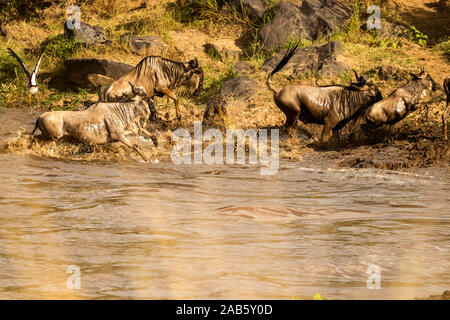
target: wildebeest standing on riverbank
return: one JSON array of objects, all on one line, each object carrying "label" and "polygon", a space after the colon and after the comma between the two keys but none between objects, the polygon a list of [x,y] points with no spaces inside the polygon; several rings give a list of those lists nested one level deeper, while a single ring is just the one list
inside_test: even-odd
[{"label": "wildebeest standing on riverbank", "polygon": [[366,110],[365,117],[365,121],[369,127],[378,127],[385,124],[393,125],[406,117],[410,113],[416,110],[422,105],[425,98],[430,97],[432,93],[441,88],[423,68],[419,74],[412,74],[412,80],[403,86],[393,91],[387,98],[375,103]]},{"label": "wildebeest standing on riverbank", "polygon": [[146,161],[146,157],[136,144],[128,139],[126,135],[136,127],[148,135],[151,135],[144,128],[148,121],[150,114],[150,110],[146,101],[132,101],[123,103],[97,103],[82,111],[53,111],[47,112],[39,116],[32,134],[38,129],[42,132],[43,138],[56,140],[65,136],[69,136],[74,138],[79,141],[91,144],[101,144],[114,141],[119,141],[133,149]]},{"label": "wildebeest standing on riverbank", "polygon": [[100,101],[119,101],[123,100],[123,96],[130,94],[130,90],[129,82],[138,87],[143,87],[148,98],[165,95],[173,100],[175,104],[177,118],[181,121],[181,115],[179,107],[179,100],[173,90],[181,86],[186,86],[190,95],[198,95],[203,85],[203,80],[204,76],[203,71],[196,58],[186,63],[178,62],[167,59],[157,56],[148,56],[142,60],[134,69],[113,83],[107,88],[101,89],[100,96]]},{"label": "wildebeest standing on riverbank", "polygon": [[347,121],[375,102],[380,101],[382,96],[376,85],[371,80],[364,76],[358,76],[355,71],[357,81],[349,86],[333,85],[328,86],[296,85],[287,86],[279,91],[275,90],[271,85],[271,79],[275,73],[283,68],[297,51],[297,45],[287,50],[283,58],[269,75],[266,82],[268,88],[273,92],[274,100],[276,104],[286,116],[285,127],[289,128],[294,127],[298,124],[298,119],[304,123],[315,123],[324,125],[321,137],[321,142],[326,143],[332,134],[332,129],[342,122]]}]

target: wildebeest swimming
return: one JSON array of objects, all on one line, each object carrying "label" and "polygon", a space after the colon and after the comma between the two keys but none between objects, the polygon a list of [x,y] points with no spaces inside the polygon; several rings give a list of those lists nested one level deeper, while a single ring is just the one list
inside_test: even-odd
[{"label": "wildebeest swimming", "polygon": [[448,139],[447,132],[447,121],[450,105],[450,76],[448,76],[445,80],[444,78],[443,87],[444,92],[445,90],[446,98],[446,107],[442,115],[442,119],[444,136],[446,140]]},{"label": "wildebeest swimming", "polygon": [[129,83],[143,88],[148,98],[165,95],[173,100],[175,104],[177,118],[181,121],[181,115],[179,107],[179,100],[173,90],[181,86],[186,87],[190,95],[198,95],[202,88],[204,75],[203,71],[196,58],[191,60],[186,63],[178,62],[167,59],[157,56],[148,56],[139,62],[139,64],[132,70],[113,83],[107,88],[100,89],[100,100],[109,102],[118,101],[123,101],[123,97],[129,94],[131,89]]},{"label": "wildebeest swimming", "polygon": [[287,50],[285,55],[278,64],[268,76],[266,82],[267,86],[273,93],[274,100],[276,104],[286,116],[285,127],[290,128],[295,127],[298,123],[298,119],[304,123],[315,123],[324,125],[321,137],[321,142],[326,143],[332,134],[332,130],[340,123],[355,117],[373,103],[381,100],[382,96],[376,85],[371,80],[364,76],[359,76],[355,73],[358,81],[347,86],[337,85],[324,86],[302,85],[290,85],[277,92],[271,85],[271,79],[275,73],[283,68],[297,51],[298,44]]},{"label": "wildebeest swimming", "polygon": [[119,102],[97,103],[82,111],[53,111],[47,112],[39,116],[36,122],[32,136],[38,128],[42,133],[42,138],[55,140],[67,136],[72,137],[79,141],[91,144],[101,144],[114,141],[119,141],[133,149],[146,161],[146,157],[136,144],[125,137],[136,128],[150,136],[153,136],[144,128],[148,122],[150,115],[149,104],[145,101],[139,100],[135,101],[117,103]]},{"label": "wildebeest swimming", "polygon": [[419,74],[412,74],[412,80],[403,86],[395,90],[386,98],[374,104],[367,109],[365,115],[365,120],[368,125],[372,127],[377,127],[386,124],[392,125],[405,118],[408,114],[422,106],[425,98],[430,97],[431,94],[441,88],[423,68]]}]

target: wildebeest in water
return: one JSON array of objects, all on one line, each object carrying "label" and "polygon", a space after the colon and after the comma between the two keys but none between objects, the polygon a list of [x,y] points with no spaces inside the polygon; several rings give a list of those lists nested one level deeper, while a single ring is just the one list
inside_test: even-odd
[{"label": "wildebeest in water", "polygon": [[275,73],[282,69],[296,52],[298,44],[287,50],[286,54],[274,69],[269,75],[266,82],[267,86],[273,93],[274,100],[276,104],[286,116],[285,127],[290,128],[296,127],[299,120],[305,123],[313,123],[325,125],[321,135],[321,142],[326,143],[332,134],[332,130],[339,124],[355,117],[372,104],[382,99],[382,95],[373,81],[364,76],[358,76],[356,72],[357,81],[348,86],[338,85],[321,86],[307,85],[290,85],[278,91],[271,86],[271,79]]},{"label": "wildebeest in water", "polygon": [[[148,98],[152,98],[157,95],[161,97],[165,95],[174,101],[178,120],[181,120],[181,115],[179,107],[179,99],[173,91],[182,86],[186,87],[189,93],[194,96],[199,94],[203,86],[204,73],[196,58],[185,63],[174,61],[157,56],[148,56],[139,62],[139,64],[132,70],[113,83],[108,87],[102,87],[99,94],[100,100],[109,102],[118,101],[123,101],[125,96],[129,94],[131,90],[129,83],[131,83],[137,87],[143,88],[145,93]],[[156,109],[152,109],[152,117],[156,115]]]},{"label": "wildebeest in water", "polygon": [[67,136],[72,137],[79,141],[90,144],[101,144],[114,141],[119,141],[133,149],[146,161],[146,157],[136,144],[128,139],[127,135],[137,129],[152,137],[153,137],[145,128],[150,116],[150,109],[148,103],[152,102],[147,98],[147,102],[142,100],[125,102],[121,103],[117,102],[97,103],[82,111],[53,111],[47,112],[39,116],[36,122],[32,136],[38,128],[42,133],[42,138],[55,140]]},{"label": "wildebeest in water", "polygon": [[431,77],[423,68],[419,74],[411,73],[412,79],[410,82],[395,90],[386,98],[374,104],[367,109],[365,115],[365,120],[367,128],[374,127],[378,127],[385,124],[392,125],[403,119],[410,113],[422,106],[425,99],[430,97],[436,91],[442,89]]}]

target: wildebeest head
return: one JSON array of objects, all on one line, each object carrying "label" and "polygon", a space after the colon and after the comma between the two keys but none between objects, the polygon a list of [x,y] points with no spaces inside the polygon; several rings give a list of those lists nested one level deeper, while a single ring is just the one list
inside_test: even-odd
[{"label": "wildebeest head", "polygon": [[357,71],[353,70],[354,73],[356,78],[356,82],[352,82],[349,87],[353,90],[362,91],[366,91],[368,95],[374,97],[374,101],[378,101],[382,100],[382,95],[377,86],[372,79],[368,78],[367,76],[363,75],[358,76]]},{"label": "wildebeest head", "polygon": [[129,83],[131,87],[131,93],[130,98],[133,100],[141,100],[147,98],[147,96],[143,87],[137,87],[134,85],[129,81]]},{"label": "wildebeest head", "polygon": [[128,82],[131,88],[131,94],[130,98],[133,100],[144,101],[146,102],[150,111],[149,117],[151,117],[154,111],[156,114],[156,110],[153,103],[152,99],[149,98],[146,93],[144,88],[142,87],[138,87],[134,85],[129,81]]},{"label": "wildebeest head", "polygon": [[425,71],[423,67],[422,66],[420,74],[417,74],[411,73],[412,79],[416,81],[428,92],[434,92],[438,90],[439,90],[443,91],[442,87],[434,81],[430,75]]},{"label": "wildebeest head", "polygon": [[198,96],[203,87],[204,74],[203,70],[199,64],[197,57],[185,63],[185,75],[182,83],[187,89],[190,95]]}]

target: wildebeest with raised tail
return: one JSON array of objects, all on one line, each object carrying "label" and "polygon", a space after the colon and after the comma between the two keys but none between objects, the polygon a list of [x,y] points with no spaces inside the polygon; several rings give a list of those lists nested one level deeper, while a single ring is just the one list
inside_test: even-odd
[{"label": "wildebeest with raised tail", "polygon": [[[82,111],[52,111],[44,113],[38,117],[34,129],[31,134],[34,135],[37,129],[41,130],[43,139],[59,139],[65,136],[69,136],[79,141],[90,144],[101,144],[114,141],[119,141],[133,149],[146,161],[146,157],[136,144],[128,139],[127,135],[136,130],[143,132],[151,137],[153,137],[145,128],[150,116],[150,109],[147,101],[138,100],[134,101],[120,103],[116,102],[104,102],[97,103]],[[133,92],[138,90],[132,86]]]},{"label": "wildebeest with raised tail", "polygon": [[198,95],[202,88],[204,75],[203,71],[196,58],[185,63],[174,61],[157,56],[148,56],[140,61],[138,65],[132,70],[113,83],[107,88],[100,89],[100,100],[110,102],[119,101],[123,101],[125,96],[129,94],[131,89],[128,83],[131,83],[137,87],[143,87],[148,98],[152,98],[156,95],[161,97],[165,95],[173,100],[175,104],[177,118],[181,121],[181,115],[179,107],[179,99],[173,91],[182,86],[186,87],[190,95]]},{"label": "wildebeest with raised tail", "polygon": [[298,45],[294,45],[293,47],[288,49],[285,55],[271,73],[268,75],[266,83],[268,88],[273,92],[274,100],[276,104],[286,116],[285,127],[289,128],[294,127],[298,124],[298,119],[304,123],[315,123],[324,125],[321,137],[321,142],[326,143],[332,134],[332,130],[340,123],[347,121],[355,117],[369,106],[374,103],[382,99],[382,95],[373,81],[364,76],[359,76],[355,73],[358,82],[352,83],[348,86],[336,85],[323,86],[305,85],[290,85],[278,91],[271,86],[271,79],[276,72],[280,71],[297,51]]},{"label": "wildebeest with raised tail", "polygon": [[424,100],[436,91],[442,89],[423,68],[419,74],[411,73],[412,79],[410,82],[395,90],[386,98],[381,101],[377,102],[368,108],[365,113],[365,121],[369,127],[378,127],[385,124],[393,125],[406,117],[407,115],[416,110],[423,105]]},{"label": "wildebeest with raised tail", "polygon": [[446,107],[442,115],[442,119],[444,136],[445,140],[449,139],[448,138],[447,133],[447,120],[450,109],[450,76],[448,76],[445,80],[444,78],[443,86],[446,96]]}]

